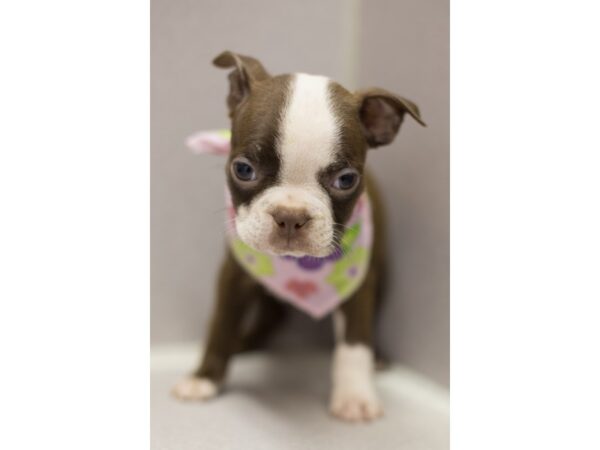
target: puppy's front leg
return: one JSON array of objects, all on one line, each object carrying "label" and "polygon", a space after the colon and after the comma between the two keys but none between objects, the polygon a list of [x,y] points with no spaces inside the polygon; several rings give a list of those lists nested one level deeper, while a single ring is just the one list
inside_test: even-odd
[{"label": "puppy's front leg", "polygon": [[209,329],[207,341],[202,361],[199,367],[192,375],[181,380],[173,389],[173,395],[184,400],[205,400],[213,397],[217,394],[226,374],[229,359],[240,345],[241,327],[241,321],[251,301],[250,297],[255,295],[256,283],[247,275],[229,253],[219,274],[217,300]]},{"label": "puppy's front leg", "polygon": [[331,412],[340,419],[351,421],[362,421],[375,419],[381,415],[383,411],[374,386],[374,358],[372,341],[375,300],[375,287],[376,277],[372,268],[363,285],[352,298],[346,301],[334,314],[334,324],[336,336],[336,347],[334,352],[332,377],[333,387],[330,405]]}]

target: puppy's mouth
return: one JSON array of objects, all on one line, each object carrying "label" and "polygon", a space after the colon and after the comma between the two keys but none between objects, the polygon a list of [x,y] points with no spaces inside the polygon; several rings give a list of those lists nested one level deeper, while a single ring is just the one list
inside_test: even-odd
[{"label": "puppy's mouth", "polygon": [[283,257],[287,256],[300,258],[305,257],[321,258],[329,256],[336,249],[336,243],[334,237],[336,233],[322,226],[308,222],[297,230],[290,230],[288,225],[279,226],[273,220],[264,222],[259,222],[255,225],[242,227],[235,225],[237,232],[237,237],[250,247],[259,252],[274,256]]},{"label": "puppy's mouth", "polygon": [[291,236],[277,229],[273,229],[266,233],[258,236],[244,236],[238,235],[246,244],[260,252],[275,256],[283,257],[287,256],[299,258],[306,257],[322,258],[330,255],[335,250],[336,246],[331,236],[323,235],[322,237],[320,233],[301,233]]},{"label": "puppy's mouth", "polygon": [[299,258],[306,257],[320,258],[329,256],[333,252],[334,248],[333,244],[322,245],[318,245],[303,238],[299,238],[288,240],[277,237],[269,239],[269,245],[263,250],[267,253],[277,256],[287,256]]},{"label": "puppy's mouth", "polygon": [[277,250],[273,249],[265,253],[269,253],[275,256],[285,257],[302,258],[324,258],[330,255],[332,251],[331,250],[323,251],[314,251],[308,252],[301,250],[286,249],[282,250]]}]

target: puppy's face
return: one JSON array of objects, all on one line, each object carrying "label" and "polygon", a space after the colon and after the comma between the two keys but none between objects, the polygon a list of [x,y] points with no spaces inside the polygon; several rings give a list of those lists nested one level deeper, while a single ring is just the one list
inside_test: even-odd
[{"label": "puppy's face", "polygon": [[236,212],[235,225],[239,237],[250,246],[260,251],[280,255],[324,257],[332,253],[347,221],[363,188],[363,173],[367,148],[390,143],[397,132],[406,108],[403,104],[399,107],[385,97],[392,94],[377,89],[375,95],[351,93],[338,84],[324,77],[302,74],[269,76],[257,60],[228,52],[217,56],[214,62],[219,67],[236,67],[230,76],[230,91],[228,99],[232,121],[232,149],[226,170],[229,187]]},{"label": "puppy's face", "polygon": [[340,86],[323,77],[301,74],[269,78],[256,85],[249,96],[237,109],[233,118],[232,135],[232,150],[227,169],[228,182],[236,212],[236,229],[241,239],[255,249],[273,254],[301,256],[328,256],[332,251],[339,225],[346,222],[362,189],[362,176],[367,145],[361,133],[354,96]]}]

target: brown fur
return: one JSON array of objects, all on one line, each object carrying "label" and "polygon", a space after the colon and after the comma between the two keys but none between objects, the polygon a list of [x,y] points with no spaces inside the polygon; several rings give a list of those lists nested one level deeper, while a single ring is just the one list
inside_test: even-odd
[{"label": "brown fur", "polygon": [[[225,51],[214,60],[216,66],[234,68],[230,76],[230,90],[227,101],[232,119],[232,152],[229,162],[243,151],[245,156],[256,159],[266,173],[260,184],[242,189],[233,181],[228,167],[228,181],[235,207],[248,202],[259,192],[276,183],[279,164],[274,148],[276,143],[279,117],[277,113],[285,101],[290,75],[271,77],[256,59]],[[282,320],[285,306],[268,293],[264,287],[242,269],[229,250],[219,276],[216,302],[209,329],[203,361],[194,373],[195,377],[206,377],[218,383],[223,381],[230,358],[236,352],[254,347],[262,343]],[[341,119],[342,163],[354,167],[362,174],[367,149],[392,142],[406,112],[423,125],[418,108],[412,102],[379,89],[374,89],[353,94],[336,83],[330,85],[336,115]],[[348,343],[359,343],[374,346],[373,332],[376,310],[383,297],[386,265],[385,255],[383,210],[377,190],[371,178],[364,175],[358,188],[344,198],[331,198],[334,218],[340,228],[349,217],[360,194],[367,189],[373,205],[374,237],[371,261],[366,279],[353,296],[341,305],[346,324],[344,340]],[[332,173],[340,169],[333,167],[318,175],[326,190]],[[248,329],[243,326],[252,310],[256,312],[255,320]]]}]

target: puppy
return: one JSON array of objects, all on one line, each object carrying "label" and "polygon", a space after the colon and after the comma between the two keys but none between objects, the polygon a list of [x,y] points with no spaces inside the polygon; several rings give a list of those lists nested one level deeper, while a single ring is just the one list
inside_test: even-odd
[{"label": "puppy", "polygon": [[228,253],[219,276],[216,303],[201,364],[194,374],[176,384],[172,394],[183,400],[205,400],[216,396],[223,383],[229,360],[236,352],[257,347],[281,321],[286,301],[316,318],[333,314],[336,343],[333,360],[331,411],[338,418],[351,421],[370,421],[383,413],[374,385],[373,325],[376,308],[381,298],[385,265],[381,208],[373,185],[365,173],[365,161],[368,149],[390,144],[395,137],[406,113],[423,126],[418,107],[413,102],[378,88],[352,93],[327,77],[302,74],[271,76],[257,59],[225,51],[212,61],[219,68],[231,68],[227,101],[231,123],[231,145],[226,166],[227,196],[229,204]]}]

